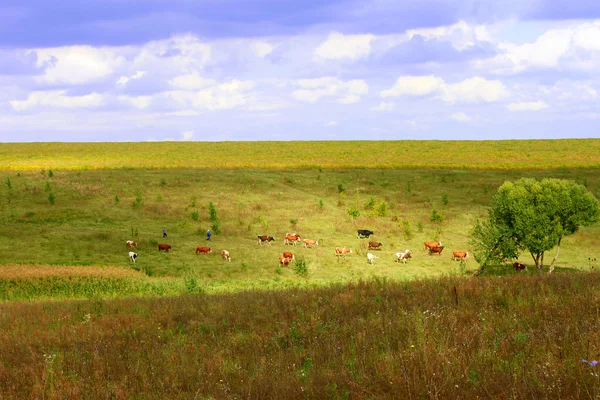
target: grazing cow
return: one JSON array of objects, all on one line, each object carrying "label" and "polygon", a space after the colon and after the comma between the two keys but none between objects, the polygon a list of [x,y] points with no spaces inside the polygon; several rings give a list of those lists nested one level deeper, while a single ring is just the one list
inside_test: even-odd
[{"label": "grazing cow", "polygon": [[469,253],[467,252],[457,251],[453,251],[453,255],[452,260],[465,260],[469,257]]},{"label": "grazing cow", "polygon": [[258,244],[262,245],[263,242],[267,242],[268,245],[272,244],[269,242],[274,241],[274,238],[272,236],[264,235],[258,235]]},{"label": "grazing cow", "polygon": [[527,267],[525,265],[518,262],[514,262],[513,265],[514,269],[517,270],[527,270]]},{"label": "grazing cow", "polygon": [[405,252],[399,252],[395,254],[396,256],[396,262],[402,261],[405,265],[409,258],[412,258],[412,251],[408,249],[406,249]]},{"label": "grazing cow", "polygon": [[382,245],[382,243],[378,242],[370,241],[368,247],[369,250],[376,249],[380,250],[380,248]]},{"label": "grazing cow", "polygon": [[441,257],[441,254],[444,248],[443,246],[437,246],[429,248],[429,255],[435,254],[439,254]]},{"label": "grazing cow", "polygon": [[335,255],[337,256],[341,255],[345,257],[348,253],[352,254],[352,250],[349,248],[341,248],[337,247],[336,249],[335,247]]},{"label": "grazing cow", "polygon": [[296,257],[292,254],[294,253],[289,252],[283,252],[283,256],[284,258],[288,258],[292,260],[296,259],[294,258]]},{"label": "grazing cow", "polygon": [[158,244],[158,251],[163,251],[168,252],[168,250],[172,248],[172,246],[167,244]]},{"label": "grazing cow", "polygon": [[295,233],[286,233],[284,240],[284,245],[291,244],[296,245],[301,239],[300,235]]},{"label": "grazing cow", "polygon": [[221,254],[222,258],[228,261],[229,262],[231,261],[230,257],[230,253],[226,250],[222,250]]},{"label": "grazing cow", "polygon": [[138,256],[139,255],[134,252],[130,251],[129,254],[129,258],[131,262],[135,263],[136,259]]},{"label": "grazing cow", "polygon": [[424,242],[425,247],[424,250],[430,249],[433,247],[441,247],[443,246],[441,242],[437,241],[434,241],[430,242]]},{"label": "grazing cow", "polygon": [[207,254],[212,252],[212,249],[208,247],[199,246],[197,247],[196,248],[196,255],[198,255],[200,253]]},{"label": "grazing cow", "polygon": [[129,247],[137,247],[137,243],[133,241],[129,240],[126,241],[126,246]]},{"label": "grazing cow", "polygon": [[285,258],[287,257],[280,256],[279,259],[279,264],[281,265],[288,266],[290,264],[291,260],[290,258]]},{"label": "grazing cow", "polygon": [[304,247],[307,248],[311,247],[316,244],[317,246],[318,244],[318,240],[304,239],[303,238]]},{"label": "grazing cow", "polygon": [[370,230],[366,230],[362,229],[357,231],[357,234],[358,232],[357,238],[361,239],[361,235],[363,237],[369,238],[372,235],[374,235],[374,232]]},{"label": "grazing cow", "polygon": [[368,252],[367,257],[368,262],[370,262],[373,266],[374,262],[374,259],[379,258],[371,253],[369,253]]}]

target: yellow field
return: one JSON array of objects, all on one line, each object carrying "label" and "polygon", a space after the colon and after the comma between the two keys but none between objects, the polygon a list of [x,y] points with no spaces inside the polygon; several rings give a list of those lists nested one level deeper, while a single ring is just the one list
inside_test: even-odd
[{"label": "yellow field", "polygon": [[260,142],[158,142],[136,143],[8,143],[0,144],[0,170],[36,170],[45,169],[68,170],[131,168],[251,168],[279,169],[292,168],[436,168],[497,169],[568,168],[600,168],[600,139],[566,139],[560,140],[457,141],[368,141]]}]

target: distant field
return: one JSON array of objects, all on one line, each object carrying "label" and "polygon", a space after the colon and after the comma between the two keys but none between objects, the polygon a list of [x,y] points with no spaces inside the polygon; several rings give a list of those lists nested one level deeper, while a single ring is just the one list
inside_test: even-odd
[{"label": "distant field", "polygon": [[47,169],[66,170],[133,168],[250,168],[273,169],[301,168],[429,168],[494,169],[569,168],[600,168],[600,139],[567,139],[561,140],[458,141],[386,141],[242,142],[165,142],[131,143],[8,143],[0,144],[0,170],[22,171]]},{"label": "distant field", "polygon": [[[195,169],[72,171],[14,171],[0,171],[0,264],[18,264],[36,271],[36,265],[58,266],[135,268],[150,280],[172,278],[172,283],[156,282],[159,287],[139,286],[122,291],[124,296],[132,295],[229,292],[242,290],[324,286],[333,283],[386,278],[402,280],[472,272],[478,265],[470,258],[465,269],[450,259],[452,250],[469,251],[469,233],[476,219],[486,217],[486,209],[499,184],[524,176],[568,178],[585,184],[597,197],[600,193],[600,169],[517,170],[377,169],[321,170],[314,168],[295,170],[218,169],[210,170]],[[599,223],[564,239],[557,265],[561,269],[589,269],[588,257],[600,258],[596,251]],[[382,250],[372,252],[379,256],[374,265],[366,263],[367,240],[356,238],[356,229],[374,229],[373,239],[383,243]],[[299,232],[302,237],[321,240],[315,249],[282,245],[285,232]],[[287,249],[306,262],[307,275],[298,274],[294,264],[288,268],[278,266],[278,256]],[[220,222],[221,234],[215,234],[210,243],[205,240],[205,232],[211,225],[208,209],[209,202],[214,203]],[[9,298],[48,298],[53,289],[44,286],[24,292],[12,291]],[[81,295],[115,297],[119,293],[94,281]],[[422,250],[424,241],[438,239],[447,247],[442,256],[429,256]],[[139,257],[135,265],[129,263],[125,240],[137,240]],[[405,265],[394,262],[394,252],[414,249],[414,258]],[[353,248],[353,254],[344,260],[333,255],[335,246]],[[271,246],[258,246],[256,237],[261,233],[277,238]],[[56,283],[59,296],[69,297],[71,284],[64,286],[51,280],[43,285]],[[195,255],[196,245],[210,245],[214,251],[208,255]],[[223,262],[219,254],[223,248],[231,252],[232,263]],[[157,251],[158,242],[174,246],[169,253]],[[433,210],[442,215],[443,221],[431,221]],[[361,215],[355,220],[347,213],[352,208]],[[493,270],[494,275],[510,272],[508,268]],[[162,239],[162,228],[168,231],[168,239]],[[521,262],[532,263],[525,254]],[[57,266],[57,276],[63,275]]]}]

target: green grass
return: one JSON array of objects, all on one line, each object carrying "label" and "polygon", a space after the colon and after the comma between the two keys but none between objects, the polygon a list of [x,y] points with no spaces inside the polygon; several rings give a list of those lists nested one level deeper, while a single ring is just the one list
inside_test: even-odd
[{"label": "green grass", "polygon": [[456,141],[353,141],[333,142],[329,141],[297,142],[220,142],[214,143],[194,142],[125,143],[0,143],[0,169],[17,171],[26,170],[38,171],[42,169],[61,170],[109,169],[122,168],[240,168],[245,169],[328,168],[450,168],[495,169],[564,168],[578,167],[589,168],[600,168],[600,139],[566,139],[560,140]]},{"label": "green grass", "polygon": [[[568,178],[587,183],[590,190],[598,196],[600,170],[513,170],[503,171],[378,169],[326,170],[236,170],[229,169],[61,171],[55,169],[53,178],[39,172],[1,172],[0,181],[11,180],[11,187],[0,185],[0,251],[3,263],[23,264],[131,267],[125,240],[138,241],[136,268],[151,272],[152,277],[194,277],[207,292],[242,290],[246,288],[283,288],[293,286],[315,286],[374,278],[408,279],[461,272],[458,262],[450,261],[452,250],[468,250],[468,234],[475,221],[486,216],[486,207],[497,187],[507,180],[523,176]],[[557,266],[564,268],[587,268],[600,227],[597,223],[564,240]],[[366,263],[367,240],[356,239],[356,229],[374,229],[372,239],[384,243],[374,266]],[[278,269],[278,257],[285,249],[305,258],[308,274],[299,276],[292,267]],[[313,249],[283,245],[283,235],[294,230],[306,238],[319,239],[321,245]],[[211,202],[215,205],[222,233],[208,243],[204,233],[212,224],[208,207]],[[446,248],[442,256],[428,256],[422,249],[422,242],[440,239]],[[416,253],[406,265],[394,263],[394,253],[408,248]],[[353,248],[353,254],[345,259],[336,258],[333,250],[336,246]],[[259,233],[276,237],[272,246],[258,246],[256,237]],[[210,255],[195,255],[195,246],[209,244],[214,249]],[[222,248],[231,252],[232,262],[227,264],[219,257]],[[157,242],[174,246],[169,253],[157,252]],[[45,190],[48,185],[55,195],[55,204],[49,204]],[[355,221],[347,213],[350,208],[360,209],[361,215]],[[442,222],[431,221],[433,208],[444,217]],[[477,268],[472,258],[467,265],[467,273]],[[163,226],[170,236],[165,240],[161,235]],[[339,194],[338,184],[344,185],[345,191]],[[385,214],[377,204],[385,203]],[[375,207],[368,206],[372,198]]]},{"label": "green grass", "polygon": [[400,282],[382,280],[310,290],[290,290],[270,292],[249,291],[235,294],[182,296],[176,298],[104,300],[0,304],[0,347],[0,399],[40,398],[121,399],[234,399],[238,398],[279,399],[370,399],[439,398],[443,399],[574,398],[597,398],[600,394],[599,370],[580,361],[600,359],[599,273],[579,274],[530,275],[465,279],[456,277]]}]

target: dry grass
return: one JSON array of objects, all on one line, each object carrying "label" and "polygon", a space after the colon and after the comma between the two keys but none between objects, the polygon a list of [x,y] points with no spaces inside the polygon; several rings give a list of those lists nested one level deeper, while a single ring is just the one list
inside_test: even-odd
[{"label": "dry grass", "polygon": [[581,361],[600,359],[599,274],[559,274],[475,279],[447,278],[406,282],[375,281],[311,290],[290,290],[275,292],[247,292],[229,295],[204,295],[173,298],[0,305],[0,398],[159,399],[307,399],[487,398],[492,399],[524,398],[597,399],[600,394],[599,366],[591,366]]},{"label": "dry grass", "polygon": [[78,266],[56,265],[30,265],[10,264],[0,266],[0,279],[15,279],[40,278],[52,276],[52,277],[67,278],[76,276],[81,277],[97,277],[134,278],[145,277],[145,274],[131,269],[125,269],[117,267]]}]

